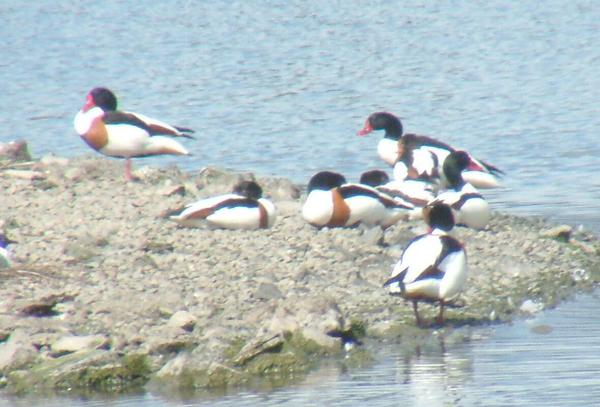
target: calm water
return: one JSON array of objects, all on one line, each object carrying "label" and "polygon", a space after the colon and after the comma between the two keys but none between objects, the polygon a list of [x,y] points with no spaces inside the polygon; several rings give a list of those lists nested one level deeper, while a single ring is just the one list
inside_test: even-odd
[{"label": "calm water", "polygon": [[[26,137],[35,156],[50,153],[74,157],[89,151],[72,130],[72,119],[90,88],[102,84],[116,91],[123,107],[197,129],[197,141],[186,142],[194,157],[137,160],[134,165],[177,165],[191,171],[210,164],[285,176],[302,183],[319,169],[337,169],[354,180],[363,170],[381,166],[375,150],[379,135],[360,138],[355,135],[370,112],[387,109],[401,116],[408,131],[434,135],[495,164],[507,172],[503,189],[485,193],[495,208],[521,214],[538,215],[600,231],[600,179],[597,175],[600,123],[600,8],[595,0],[508,2],[499,1],[443,2],[407,1],[393,5],[389,2],[246,1],[166,2],[105,1],[101,3],[3,0],[0,4],[0,71],[2,75],[0,141]],[[553,312],[557,326],[548,336],[528,335],[526,327],[502,327],[493,332],[490,339],[426,361],[413,361],[405,367],[387,360],[375,369],[341,378],[336,375],[319,382],[260,397],[275,402],[285,396],[298,403],[319,400],[322,384],[332,389],[331,404],[343,404],[349,393],[383,404],[403,401],[402,394],[416,403],[420,395],[421,378],[439,383],[440,394],[472,404],[486,396],[486,405],[520,401],[532,405],[551,391],[558,398],[598,401],[599,395],[574,388],[582,378],[547,369],[546,361],[569,359],[569,371],[599,373],[600,369],[587,352],[600,326],[579,308],[599,310],[595,296]],[[472,367],[454,374],[452,357]],[[409,369],[418,379],[408,381],[399,371]],[[142,404],[162,403],[147,395]],[[563,328],[574,338],[567,341],[560,336]],[[258,396],[239,396],[232,404]],[[509,373],[517,365],[521,374]],[[556,339],[566,346],[554,346]]]}]

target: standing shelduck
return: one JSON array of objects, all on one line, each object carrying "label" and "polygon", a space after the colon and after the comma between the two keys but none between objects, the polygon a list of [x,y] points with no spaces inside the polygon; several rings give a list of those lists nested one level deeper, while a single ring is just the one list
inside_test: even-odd
[{"label": "standing shelduck", "polygon": [[307,198],[302,209],[302,216],[306,221],[314,226],[321,227],[325,226],[336,227],[352,226],[362,223],[368,226],[379,226],[386,228],[394,224],[400,219],[407,214],[407,210],[414,208],[412,204],[401,199],[395,199],[367,185],[347,183],[345,177],[335,172],[323,171],[316,174],[310,179],[307,189]]},{"label": "standing shelduck", "polygon": [[388,286],[390,295],[398,295],[412,302],[417,325],[422,327],[422,321],[418,312],[418,301],[438,302],[440,307],[437,321],[440,325],[444,324],[444,307],[461,292],[466,281],[467,275],[467,258],[465,249],[459,241],[448,235],[454,225],[452,210],[445,204],[438,203],[434,205],[426,207],[424,211],[424,217],[431,230],[429,233],[418,236],[411,241],[404,251],[399,261],[395,266],[389,279],[384,283],[384,287]]},{"label": "standing shelduck", "polygon": [[180,143],[166,136],[191,138],[192,129],[173,126],[158,120],[139,114],[117,110],[117,100],[115,96],[108,88],[94,88],[88,93],[85,104],[77,114],[74,120],[75,130],[90,147],[104,155],[126,159],[125,174],[128,181],[136,179],[131,172],[131,158],[165,154],[174,155],[186,155],[190,154]]},{"label": "standing shelduck", "polygon": [[456,224],[478,229],[484,229],[490,220],[491,214],[489,204],[476,188],[464,180],[462,174],[465,168],[469,167],[470,159],[468,154],[462,151],[455,151],[448,156],[443,165],[443,171],[444,183],[447,184],[447,190],[439,193],[435,199],[430,202],[430,204],[443,203],[451,207],[454,215]]},{"label": "standing shelduck", "polygon": [[215,227],[230,229],[251,229],[268,228],[272,226],[276,217],[276,208],[270,200],[262,197],[262,189],[255,181],[242,181],[235,186],[232,193],[217,196],[200,200],[170,213],[169,219],[183,226],[190,227],[199,227],[206,224]]},{"label": "standing shelduck", "polygon": [[[425,171],[432,171],[431,163],[433,159],[439,169],[447,156],[456,149],[451,146],[428,136],[403,134],[403,127],[399,118],[389,112],[377,112],[370,115],[358,135],[363,136],[373,131],[380,130],[385,130],[383,139],[379,141],[377,149],[381,159],[391,166],[395,166],[401,159],[409,166],[405,170],[407,176],[411,178],[419,177]],[[470,156],[471,161],[469,167],[463,175],[466,180],[478,188],[494,188],[500,186],[497,177],[503,173],[499,168]],[[410,138],[410,142],[402,142],[402,138]]]}]

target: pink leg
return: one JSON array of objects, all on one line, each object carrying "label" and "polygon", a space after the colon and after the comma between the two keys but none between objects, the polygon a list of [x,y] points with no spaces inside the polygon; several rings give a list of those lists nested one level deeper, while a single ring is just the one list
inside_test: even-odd
[{"label": "pink leg", "polygon": [[126,159],[125,168],[125,176],[127,181],[135,181],[139,179],[133,175],[131,169],[132,166],[130,157]]},{"label": "pink leg", "polygon": [[437,322],[438,324],[443,326],[444,324],[444,319],[443,315],[444,307],[445,304],[443,300],[440,300],[440,307],[439,314],[437,318]]}]

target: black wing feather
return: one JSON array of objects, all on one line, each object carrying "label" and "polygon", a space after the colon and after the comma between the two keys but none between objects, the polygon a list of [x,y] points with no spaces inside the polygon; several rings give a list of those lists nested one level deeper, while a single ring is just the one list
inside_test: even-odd
[{"label": "black wing feather", "polygon": [[259,205],[258,201],[248,198],[231,198],[223,201],[214,206],[213,209],[215,211],[222,209],[240,207],[257,208]]},{"label": "black wing feather", "polygon": [[105,124],[116,124],[114,125],[125,124],[132,125],[143,129],[150,133],[152,132],[149,126],[143,121],[133,114],[123,112],[119,111],[106,111],[103,116],[103,120]]}]

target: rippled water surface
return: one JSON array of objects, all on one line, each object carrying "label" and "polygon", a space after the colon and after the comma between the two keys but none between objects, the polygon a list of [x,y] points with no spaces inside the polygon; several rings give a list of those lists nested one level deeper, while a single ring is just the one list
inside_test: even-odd
[{"label": "rippled water surface", "polygon": [[[600,231],[598,159],[600,153],[600,8],[595,0],[430,2],[340,1],[208,1],[141,2],[121,0],[98,2],[3,0],[0,4],[0,56],[1,87],[0,142],[25,137],[35,157],[48,153],[72,157],[90,152],[72,129],[72,119],[91,87],[104,84],[119,95],[122,107],[195,128],[198,140],[186,142],[194,157],[139,159],[134,165],[177,165],[191,171],[210,164],[285,176],[303,184],[317,169],[337,169],[353,180],[365,169],[381,166],[374,149],[380,135],[355,136],[370,112],[389,110],[401,116],[407,131],[433,135],[491,162],[506,171],[502,189],[485,193],[495,208],[522,214],[543,216]],[[454,351],[458,354],[437,356],[423,366],[413,360],[405,369],[387,359],[377,368],[341,378],[336,377],[263,396],[240,396],[237,402],[289,400],[309,403],[320,399],[322,385],[331,387],[336,395],[354,394],[379,404],[400,403],[408,393],[417,404],[421,378],[443,384],[442,396],[456,397],[468,405],[489,396],[484,405],[535,401],[550,393],[558,400],[582,397],[589,402],[600,400],[598,394],[577,387],[600,371],[589,334],[598,328],[598,321],[586,320],[574,325],[568,323],[585,317],[579,306],[598,311],[597,298],[590,297],[576,306],[567,305],[554,313],[558,326],[548,335],[529,335],[525,324],[495,329],[491,339]],[[580,376],[566,376],[543,363],[557,358],[566,358]],[[410,381],[400,372],[404,369],[425,374]],[[560,336],[564,325],[575,339],[590,339],[584,343]],[[455,376],[451,357],[466,361]],[[331,404],[345,404],[342,396],[332,395]],[[145,396],[143,405],[159,405],[151,396]],[[506,373],[522,365],[521,373]],[[555,338],[565,345],[556,349]]]}]

